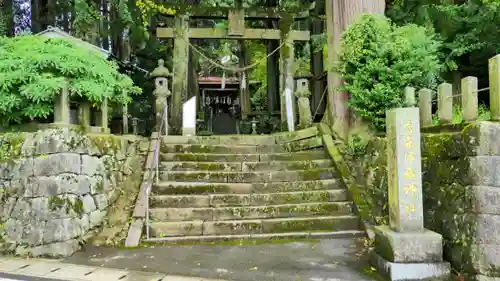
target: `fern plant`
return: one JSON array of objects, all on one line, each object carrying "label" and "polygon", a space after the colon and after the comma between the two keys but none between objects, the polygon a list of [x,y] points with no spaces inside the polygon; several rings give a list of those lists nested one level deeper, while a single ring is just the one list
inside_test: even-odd
[{"label": "fern plant", "polygon": [[112,102],[123,104],[129,103],[131,99],[129,95],[141,93],[141,89],[135,86],[129,77],[118,72],[118,67],[114,62],[108,61],[95,53],[77,46],[67,39],[45,38],[39,36],[27,35],[11,38],[0,37],[0,121],[3,125],[21,122],[38,118],[46,118],[53,112],[53,100],[60,92],[67,79],[72,98],[84,99],[92,103],[99,103],[106,99]]}]

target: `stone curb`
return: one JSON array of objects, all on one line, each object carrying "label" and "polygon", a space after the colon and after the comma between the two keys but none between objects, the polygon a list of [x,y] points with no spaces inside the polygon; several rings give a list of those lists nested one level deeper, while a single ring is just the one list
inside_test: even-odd
[{"label": "stone curb", "polygon": [[125,281],[226,281],[224,280],[207,279],[199,277],[187,277],[148,272],[136,271],[131,271],[118,269],[71,264],[62,262],[58,260],[38,259],[25,259],[5,257],[0,257],[0,273],[33,277],[70,281]]}]

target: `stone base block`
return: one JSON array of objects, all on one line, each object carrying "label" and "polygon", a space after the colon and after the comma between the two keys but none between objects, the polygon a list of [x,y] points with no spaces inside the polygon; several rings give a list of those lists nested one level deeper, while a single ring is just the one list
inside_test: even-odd
[{"label": "stone base block", "polygon": [[440,281],[438,280],[446,281],[450,280],[451,272],[451,268],[450,263],[446,262],[432,263],[394,263],[386,260],[374,252],[372,252],[370,256],[370,261],[372,266],[375,267],[378,273],[389,280],[394,281],[418,281],[422,280],[427,281]]},{"label": "stone base block", "polygon": [[475,281],[500,281],[500,277],[492,277],[481,275],[476,275],[475,277]]},{"label": "stone base block", "polygon": [[393,231],[389,226],[378,226],[374,228],[375,234],[375,250],[378,255],[391,262],[402,263],[418,263],[422,262],[426,263],[441,262],[443,254],[442,237],[440,234],[425,229],[421,232],[410,232],[406,233]]},{"label": "stone base block", "polygon": [[195,136],[196,134],[196,129],[194,128],[188,128],[186,127],[182,129],[182,135],[185,136]]}]

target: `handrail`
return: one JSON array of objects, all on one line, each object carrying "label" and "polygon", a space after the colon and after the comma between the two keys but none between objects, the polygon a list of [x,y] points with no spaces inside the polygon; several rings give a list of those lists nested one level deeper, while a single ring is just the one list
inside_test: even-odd
[{"label": "handrail", "polygon": [[[168,109],[166,104],[161,111],[161,119],[159,129],[157,133],[156,140],[153,152],[153,161],[152,165],[148,169],[150,173],[146,190],[146,202],[147,200],[146,209],[146,239],[149,239],[149,206],[150,192],[152,185],[153,179],[151,171],[155,170],[155,182],[158,183],[159,181],[159,153],[162,136],[163,127],[165,127],[166,115]],[[168,135],[168,132],[165,134]]]}]

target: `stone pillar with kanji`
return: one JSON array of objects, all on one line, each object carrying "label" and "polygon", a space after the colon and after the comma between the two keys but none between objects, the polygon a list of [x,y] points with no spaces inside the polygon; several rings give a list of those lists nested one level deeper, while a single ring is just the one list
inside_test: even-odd
[{"label": "stone pillar with kanji", "polygon": [[386,115],[387,141],[387,159],[389,214],[389,225],[375,227],[375,247],[371,257],[371,263],[376,268],[377,272],[392,281],[415,280],[450,280],[450,263],[443,261],[443,240],[441,235],[437,233],[424,228],[422,183],[420,127],[419,108],[415,107],[398,108],[387,111]]},{"label": "stone pillar with kanji", "polygon": [[160,59],[158,62],[158,67],[153,71],[151,75],[154,79],[155,83],[155,89],[153,93],[155,97],[155,107],[154,105],[156,119],[155,130],[158,133],[167,135],[169,130],[168,113],[168,99],[171,95],[168,85],[169,80],[172,76],[170,72],[164,65],[164,60]]}]

